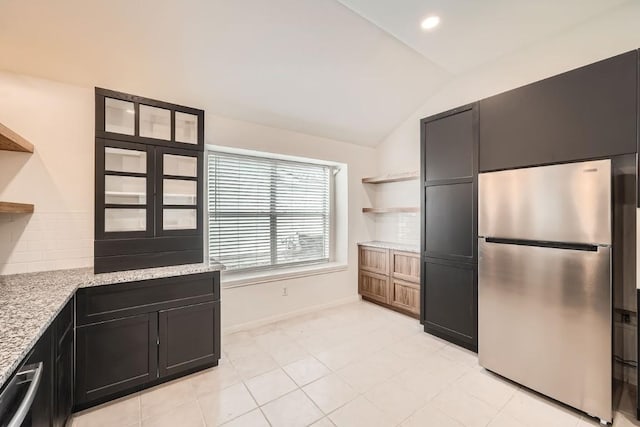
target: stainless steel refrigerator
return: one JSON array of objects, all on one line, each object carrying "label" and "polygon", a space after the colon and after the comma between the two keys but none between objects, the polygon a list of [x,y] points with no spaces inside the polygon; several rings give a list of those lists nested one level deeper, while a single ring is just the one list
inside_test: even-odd
[{"label": "stainless steel refrigerator", "polygon": [[482,366],[527,387],[608,422],[612,420],[612,284],[611,276],[612,226],[612,184],[610,159],[485,173],[479,175],[478,254],[478,314],[479,360]]}]

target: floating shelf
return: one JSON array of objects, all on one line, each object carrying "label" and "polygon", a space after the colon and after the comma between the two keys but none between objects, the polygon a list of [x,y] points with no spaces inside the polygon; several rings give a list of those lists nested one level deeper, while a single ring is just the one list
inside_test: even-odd
[{"label": "floating shelf", "polygon": [[34,149],[33,145],[25,139],[2,124],[0,122],[0,150],[33,153]]},{"label": "floating shelf", "polygon": [[0,201],[0,213],[34,213],[34,205],[32,204],[19,203],[5,202]]},{"label": "floating shelf", "polygon": [[363,208],[362,211],[364,213],[374,213],[378,214],[391,213],[413,213],[420,212],[420,207],[392,207],[390,208]]},{"label": "floating shelf", "polygon": [[408,172],[395,174],[391,174],[382,176],[365,178],[362,179],[362,183],[375,184],[389,183],[419,179],[421,173],[417,172]]}]

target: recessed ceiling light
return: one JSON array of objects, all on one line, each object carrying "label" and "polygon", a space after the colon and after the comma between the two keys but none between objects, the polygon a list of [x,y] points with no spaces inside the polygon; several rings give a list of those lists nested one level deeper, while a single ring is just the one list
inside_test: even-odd
[{"label": "recessed ceiling light", "polygon": [[440,17],[438,16],[433,15],[426,18],[421,22],[421,28],[424,30],[430,30],[438,26],[440,22]]}]

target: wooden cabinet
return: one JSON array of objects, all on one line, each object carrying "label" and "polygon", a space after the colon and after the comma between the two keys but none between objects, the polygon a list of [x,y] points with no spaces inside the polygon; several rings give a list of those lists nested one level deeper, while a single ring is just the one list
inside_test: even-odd
[{"label": "wooden cabinet", "polygon": [[359,246],[359,268],[370,272],[385,275],[389,275],[389,250],[383,248],[363,246]]},{"label": "wooden cabinet", "polygon": [[76,409],[83,409],[196,370],[217,365],[220,355],[220,287],[219,272],[214,272],[79,289],[77,293],[76,400]]},{"label": "wooden cabinet", "polygon": [[388,275],[373,273],[363,270],[359,270],[359,293],[364,297],[385,304],[389,304],[389,279]]},{"label": "wooden cabinet", "polygon": [[477,222],[478,104],[471,104],[422,120],[422,175],[423,179],[422,194],[422,287],[417,291],[394,284],[394,291],[406,299],[422,289],[422,319],[425,331],[472,350],[477,351],[477,297],[477,280],[474,272],[477,268]]},{"label": "wooden cabinet", "polygon": [[638,51],[633,51],[485,99],[480,102],[480,153],[479,166],[481,172],[520,167],[605,157],[636,152],[637,119]]},{"label": "wooden cabinet", "polygon": [[378,247],[359,245],[359,270],[358,287],[359,293],[364,299],[384,305],[415,317],[420,314],[420,258],[418,253],[399,251]]},{"label": "wooden cabinet", "polygon": [[410,252],[396,251],[391,251],[391,273],[394,278],[415,283],[419,283],[420,279],[420,260],[418,254]]}]

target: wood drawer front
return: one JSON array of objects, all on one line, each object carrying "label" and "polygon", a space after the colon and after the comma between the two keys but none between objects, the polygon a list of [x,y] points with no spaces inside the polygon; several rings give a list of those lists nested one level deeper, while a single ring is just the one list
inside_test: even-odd
[{"label": "wood drawer front", "polygon": [[378,301],[385,304],[389,302],[389,280],[388,276],[360,270],[359,275],[358,288],[360,294],[371,299]]},{"label": "wood drawer front", "polygon": [[416,314],[420,314],[420,286],[417,284],[394,279],[392,282],[390,298],[390,304],[393,306],[410,312]]},{"label": "wood drawer front", "polygon": [[79,289],[77,293],[77,325],[83,325],[172,308],[182,306],[216,300],[220,300],[220,287],[219,272],[214,272],[156,279]]},{"label": "wood drawer front", "polygon": [[388,249],[364,246],[359,246],[359,268],[365,270],[375,273],[382,274],[389,274],[389,253]]},{"label": "wood drawer front", "polygon": [[409,252],[393,251],[391,254],[391,268],[393,277],[406,281],[417,283],[420,283],[420,259],[419,254]]}]

